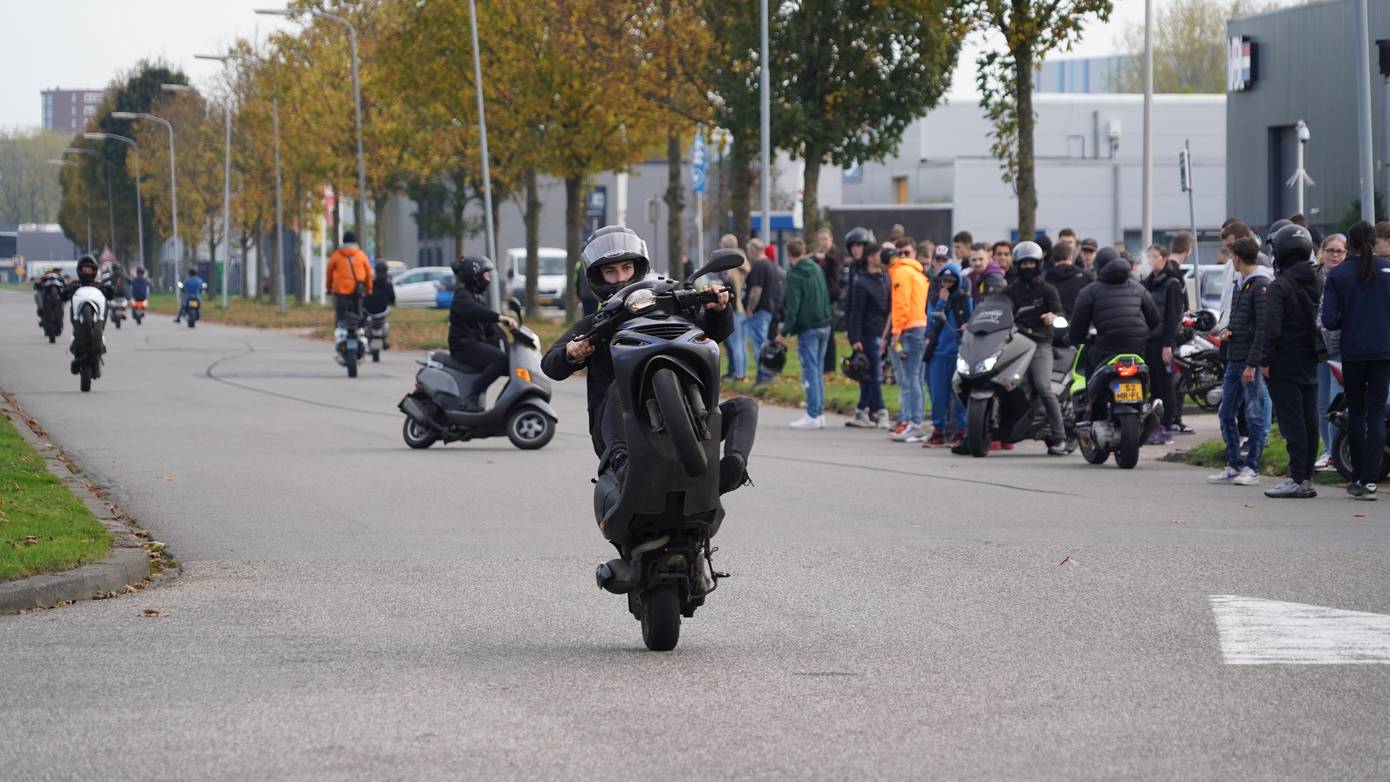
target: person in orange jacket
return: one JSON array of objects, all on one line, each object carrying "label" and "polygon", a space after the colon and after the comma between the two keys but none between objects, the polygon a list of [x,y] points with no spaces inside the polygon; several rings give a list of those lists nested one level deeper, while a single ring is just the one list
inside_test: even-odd
[{"label": "person in orange jacket", "polygon": [[349,312],[356,314],[360,313],[361,299],[372,292],[373,274],[367,254],[358,246],[354,232],[344,232],[343,242],[334,252],[329,261],[326,272],[326,285],[328,292],[335,296],[335,321],[342,321]]},{"label": "person in orange jacket", "polygon": [[[926,335],[926,300],[929,282],[919,261],[907,254],[896,256],[889,268],[891,291],[891,306],[889,328],[891,338],[888,343],[900,389],[900,408],[897,425],[889,436],[896,442],[923,442],[930,436],[923,426],[925,411],[925,398],[923,361]],[[904,351],[900,359],[892,346],[900,342]]]}]

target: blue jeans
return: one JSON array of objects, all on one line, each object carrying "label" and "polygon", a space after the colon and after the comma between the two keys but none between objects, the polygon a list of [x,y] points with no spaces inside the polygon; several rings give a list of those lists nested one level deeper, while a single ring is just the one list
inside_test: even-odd
[{"label": "blue jeans", "polygon": [[860,383],[860,393],[857,408],[872,413],[885,408],[881,387],[882,379],[882,369],[880,353],[881,345],[881,337],[877,335],[863,337],[863,351],[869,359],[871,367],[870,379]]},{"label": "blue jeans", "polygon": [[762,367],[758,360],[767,338],[772,318],[771,310],[762,310],[748,315],[744,325],[752,350],[753,356],[756,366],[756,382],[770,381],[775,376]]},{"label": "blue jeans", "polygon": [[830,326],[825,326],[806,330],[797,335],[797,350],[801,368],[802,382],[806,397],[806,415],[813,418],[822,416],[824,407],[824,358],[830,335]]},{"label": "blue jeans", "polygon": [[[1227,465],[1237,470],[1247,466],[1259,474],[1262,453],[1266,443],[1271,412],[1268,392],[1261,374],[1257,369],[1254,382],[1247,384],[1242,381],[1242,375],[1246,367],[1243,362],[1229,362],[1223,380],[1222,398],[1218,413],[1223,440],[1225,444]],[[1240,406],[1244,408],[1248,437],[1246,458],[1241,457],[1238,418]]]},{"label": "blue jeans", "polygon": [[747,315],[734,312],[734,330],[724,344],[727,351],[729,366],[728,373],[740,381],[746,377],[747,357],[745,327]]},{"label": "blue jeans", "polygon": [[1332,374],[1331,370],[1327,362],[1323,362],[1318,365],[1318,385],[1317,410],[1319,421],[1319,431],[1322,443],[1322,449],[1324,454],[1330,453],[1332,437],[1328,411],[1331,403],[1343,389],[1341,385]]},{"label": "blue jeans", "polygon": [[925,412],[925,391],[923,382],[924,374],[922,365],[925,348],[926,327],[909,328],[898,336],[905,352],[900,360],[894,353],[894,366],[900,389],[900,410],[897,420],[919,425],[923,422]]},{"label": "blue jeans", "polygon": [[932,421],[935,429],[945,437],[954,432],[964,432],[966,424],[965,408],[957,404],[951,411],[953,396],[952,380],[956,367],[957,350],[938,349],[928,363]]}]

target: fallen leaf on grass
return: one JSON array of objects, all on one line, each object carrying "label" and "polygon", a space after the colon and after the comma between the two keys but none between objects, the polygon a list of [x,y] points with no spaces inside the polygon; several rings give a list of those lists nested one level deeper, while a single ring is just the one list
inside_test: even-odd
[{"label": "fallen leaf on grass", "polygon": [[144,609],[140,617],[162,617],[165,615],[157,609]]}]

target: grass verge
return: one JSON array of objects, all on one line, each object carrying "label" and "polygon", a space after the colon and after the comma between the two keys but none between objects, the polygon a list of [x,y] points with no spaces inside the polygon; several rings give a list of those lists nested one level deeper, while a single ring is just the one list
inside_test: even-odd
[{"label": "grass verge", "polygon": [[8,415],[0,416],[0,581],[12,580],[32,575],[62,571],[102,559],[111,548],[108,533],[85,506],[45,467],[44,459],[19,435]]},{"label": "grass verge", "polygon": [[[1174,461],[1187,464],[1219,470],[1226,465],[1225,445],[1223,440],[1218,438],[1201,442],[1190,448],[1175,454]],[[1261,461],[1261,473],[1266,476],[1286,476],[1288,472],[1288,456],[1287,443],[1280,433],[1276,424],[1271,430],[1268,443],[1263,451]],[[1343,483],[1339,474],[1335,470],[1315,474],[1313,482],[1325,485],[1339,485]]]}]

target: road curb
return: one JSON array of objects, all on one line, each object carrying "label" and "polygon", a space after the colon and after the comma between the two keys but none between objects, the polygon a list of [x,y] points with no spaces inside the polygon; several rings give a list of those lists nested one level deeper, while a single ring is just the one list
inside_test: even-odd
[{"label": "road curb", "polygon": [[149,584],[153,574],[152,558],[163,546],[142,541],[123,513],[110,501],[98,495],[94,486],[86,480],[78,467],[48,436],[35,420],[25,414],[12,395],[0,389],[0,408],[23,438],[43,457],[46,467],[93,515],[111,534],[111,550],[103,560],[60,573],[36,575],[12,581],[0,582],[0,614],[54,606],[73,601],[112,596],[117,593],[137,590]]}]

